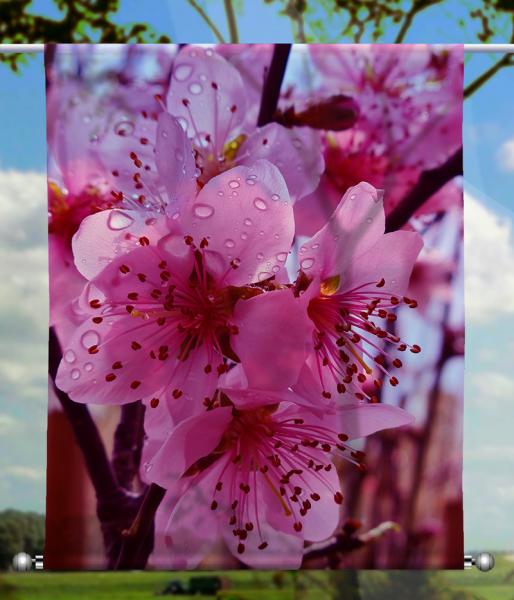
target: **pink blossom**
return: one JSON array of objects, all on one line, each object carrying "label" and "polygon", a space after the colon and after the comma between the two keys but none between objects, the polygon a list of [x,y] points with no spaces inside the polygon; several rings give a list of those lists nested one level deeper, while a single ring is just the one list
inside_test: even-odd
[{"label": "pink blossom", "polygon": [[[169,491],[165,511],[158,516],[158,523],[166,527],[166,539],[172,568],[194,568],[210,550],[218,537],[222,537],[232,553],[248,565],[258,568],[299,568],[302,561],[304,541],[319,541],[329,538],[338,526],[343,495],[333,459],[337,455],[360,467],[364,454],[353,450],[346,442],[351,439],[367,436],[378,430],[408,424],[413,420],[405,411],[390,406],[353,403],[340,408],[338,412],[318,417],[302,406],[278,401],[276,394],[225,388],[220,391],[220,406],[184,421],[175,428],[147,468],[147,477]],[[248,408],[249,392],[257,404]],[[341,431],[334,430],[334,420],[341,422]]]},{"label": "pink blossom", "polygon": [[[416,46],[397,48],[393,46],[314,46],[310,49],[315,63],[325,78],[325,86],[329,91],[354,95],[360,105],[360,116],[355,126],[350,130],[326,135],[325,153],[326,171],[317,190],[296,204],[295,213],[299,232],[309,235],[313,232],[313,216],[320,225],[336,206],[329,201],[363,179],[385,191],[384,203],[388,214],[417,182],[422,172],[442,164],[461,145],[462,107],[462,53],[458,50],[436,52],[428,46]],[[436,212],[461,203],[461,194],[450,183],[446,191],[423,205],[418,214]]]},{"label": "pink blossom", "polygon": [[[292,210],[284,180],[277,169],[266,161],[259,161],[252,167],[237,167],[209,181],[194,200],[182,210],[179,221],[169,219],[167,235],[162,232],[164,218],[148,218],[117,210],[105,211],[84,220],[74,241],[76,266],[89,281],[80,302],[85,318],[64,353],[57,377],[57,385],[78,402],[123,403],[143,398],[158,402],[163,399],[172,405],[175,419],[199,410],[216,389],[218,378],[227,368],[224,358],[243,362],[251,381],[269,389],[284,389],[296,381],[305,358],[305,344],[309,331],[303,308],[288,288],[264,293],[261,283],[280,273],[293,239],[294,229]],[[256,321],[266,324],[265,330],[279,333],[253,340]],[[288,330],[280,327],[288,319]],[[266,360],[273,351],[273,360]]]},{"label": "pink blossom", "polygon": [[[415,354],[421,350],[417,345],[410,346],[379,324],[396,320],[396,315],[390,310],[402,302],[414,309],[417,301],[403,296],[416,258],[422,247],[421,237],[415,232],[401,231],[384,234],[385,217],[382,200],[378,191],[366,182],[349,189],[324,227],[299,249],[301,275],[296,286],[306,299],[307,312],[313,326],[310,360],[319,378],[323,396],[330,399],[334,386],[339,394],[348,394],[360,400],[376,401],[375,397],[367,393],[363,384],[370,379],[378,389],[382,382],[373,375],[375,369],[387,376],[392,386],[398,383],[397,376],[391,374],[385,358],[408,349]],[[403,362],[397,357],[391,358],[393,367],[400,368]]]},{"label": "pink blossom", "polygon": [[324,166],[318,132],[304,128],[285,128],[273,122],[257,129],[256,122],[249,124],[247,118],[258,98],[248,91],[238,70],[213,49],[190,46],[181,51],[176,59],[166,103],[169,113],[177,118],[185,130],[192,143],[196,165],[199,170],[198,182],[201,186],[212,177],[236,165],[250,165],[259,159],[267,159],[279,168],[286,181],[290,195],[293,201],[313,191],[317,185]]}]

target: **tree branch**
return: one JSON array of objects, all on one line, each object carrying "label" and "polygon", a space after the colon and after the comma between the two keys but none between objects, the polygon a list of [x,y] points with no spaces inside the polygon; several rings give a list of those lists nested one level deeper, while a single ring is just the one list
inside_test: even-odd
[{"label": "tree branch", "polygon": [[261,127],[272,121],[277,107],[280,94],[280,90],[285,72],[291,47],[291,44],[275,44],[272,60],[266,78],[262,91],[261,102],[257,125]]},{"label": "tree branch", "polygon": [[[113,568],[116,564],[122,545],[122,531],[130,527],[140,508],[143,496],[128,493],[118,485],[105,448],[99,432],[86,404],[73,402],[68,395],[55,385],[55,379],[62,356],[60,344],[54,329],[50,327],[49,336],[49,374],[52,380],[53,388],[70,423],[85,462],[88,473],[95,491],[97,502],[97,514],[100,522],[107,559],[107,568]],[[144,567],[153,547],[153,535],[147,537],[145,546],[138,556],[140,569]]]},{"label": "tree branch", "polygon": [[239,39],[236,19],[233,7],[231,0],[224,0],[225,11],[226,13],[229,30],[230,40],[231,43],[239,43]]},{"label": "tree branch", "polygon": [[153,547],[154,529],[154,518],[157,510],[167,491],[156,484],[151,484],[147,489],[145,496],[137,515],[129,530],[122,532],[123,540],[121,549],[115,569],[118,570],[140,569],[145,567],[148,556],[146,554],[145,547]]},{"label": "tree branch", "polygon": [[130,490],[132,487],[132,483],[139,471],[144,434],[143,423],[145,409],[141,401],[131,403],[121,406],[121,414],[120,421],[116,429],[114,436],[114,443],[112,455],[112,464],[118,484],[125,489]]},{"label": "tree branch", "polygon": [[226,43],[226,42],[221,33],[214,22],[210,18],[203,8],[194,0],[188,0],[188,2],[196,11],[202,18],[214,34],[219,43]]},{"label": "tree branch", "polygon": [[116,494],[118,486],[108,458],[106,450],[95,423],[86,404],[73,402],[66,393],[55,386],[55,379],[62,356],[59,342],[54,329],[50,327],[49,338],[49,373],[52,379],[53,387],[62,407],[70,422],[76,438],[85,460],[87,469],[98,499]]},{"label": "tree branch", "polygon": [[467,86],[464,89],[464,99],[468,98],[473,94],[495,75],[498,71],[507,66],[512,66],[513,64],[510,54],[505,54],[504,56]]},{"label": "tree branch", "polygon": [[423,172],[415,186],[410,191],[391,212],[386,219],[385,231],[388,232],[394,231],[404,226],[417,210],[434,194],[448,182],[456,176],[462,175],[463,171],[463,151],[461,147],[443,164],[433,169],[429,170]]}]

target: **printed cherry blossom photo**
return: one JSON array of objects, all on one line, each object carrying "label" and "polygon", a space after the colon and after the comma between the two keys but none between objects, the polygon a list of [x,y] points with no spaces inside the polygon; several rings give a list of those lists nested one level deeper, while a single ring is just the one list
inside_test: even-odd
[{"label": "printed cherry blossom photo", "polygon": [[396,45],[170,45],[59,45],[46,47],[50,317],[46,567],[56,569],[384,569],[462,568],[463,544],[462,471],[463,359],[464,350],[462,152],[463,50],[461,46]]}]

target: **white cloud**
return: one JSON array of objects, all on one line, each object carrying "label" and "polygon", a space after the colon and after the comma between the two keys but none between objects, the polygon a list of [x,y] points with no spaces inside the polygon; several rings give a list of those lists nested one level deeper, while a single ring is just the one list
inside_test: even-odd
[{"label": "white cloud", "polygon": [[495,371],[481,370],[480,372],[468,375],[468,381],[470,388],[471,397],[475,398],[477,404],[482,404],[485,398],[488,401],[495,400],[507,402],[512,405],[512,391],[514,388],[514,377],[508,375],[502,372]]},{"label": "white cloud", "polygon": [[0,507],[11,506],[31,508],[44,506],[44,483],[46,448],[47,364],[48,297],[46,174],[32,172],[0,171],[0,264],[2,287],[0,298],[0,426]]},{"label": "white cloud", "polygon": [[508,171],[514,171],[514,137],[504,142],[500,147],[498,151],[498,158],[500,166],[503,170]]},{"label": "white cloud", "polygon": [[465,299],[466,317],[474,324],[483,324],[508,314],[514,315],[514,246],[512,234],[512,221],[506,218],[501,218],[477,199],[465,191]]},{"label": "white cloud", "polygon": [[42,468],[37,468],[18,465],[14,465],[5,467],[2,471],[2,475],[5,477],[10,477],[29,480],[34,481],[41,481],[45,479],[45,470]]}]

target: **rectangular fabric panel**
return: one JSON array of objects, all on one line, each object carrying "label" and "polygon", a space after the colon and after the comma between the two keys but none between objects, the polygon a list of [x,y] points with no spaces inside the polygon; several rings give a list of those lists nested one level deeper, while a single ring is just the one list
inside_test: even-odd
[{"label": "rectangular fabric panel", "polygon": [[50,276],[51,305],[46,567],[53,569],[375,569],[463,568],[462,441],[464,324],[462,261],[462,140],[463,50],[461,46],[393,45],[275,45],[50,46],[46,49]]}]

